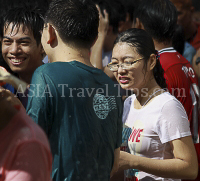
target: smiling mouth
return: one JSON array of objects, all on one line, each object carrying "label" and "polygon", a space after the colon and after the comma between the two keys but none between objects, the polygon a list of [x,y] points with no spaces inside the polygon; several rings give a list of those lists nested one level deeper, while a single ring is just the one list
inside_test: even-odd
[{"label": "smiling mouth", "polygon": [[24,58],[9,58],[10,61],[15,64],[18,64],[24,61],[26,59]]}]

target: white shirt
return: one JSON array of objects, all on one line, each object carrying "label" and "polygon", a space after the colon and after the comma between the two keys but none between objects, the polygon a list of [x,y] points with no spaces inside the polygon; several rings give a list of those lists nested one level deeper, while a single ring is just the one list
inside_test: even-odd
[{"label": "white shirt", "polygon": [[[171,147],[169,142],[173,140],[191,135],[187,115],[183,107],[179,101],[173,96],[166,92],[155,97],[145,106],[141,109],[135,109],[134,106],[135,95],[130,96],[125,102],[124,107],[123,121],[124,125],[123,134],[123,146],[125,146],[128,141],[128,146],[130,153],[139,156],[146,157],[154,159],[169,159],[174,158]],[[130,170],[125,173],[126,176],[132,178],[133,174],[130,173],[134,171],[134,174],[138,179],[144,181],[151,180],[174,181],[179,181],[179,179],[166,179],[159,177],[140,171]]]}]

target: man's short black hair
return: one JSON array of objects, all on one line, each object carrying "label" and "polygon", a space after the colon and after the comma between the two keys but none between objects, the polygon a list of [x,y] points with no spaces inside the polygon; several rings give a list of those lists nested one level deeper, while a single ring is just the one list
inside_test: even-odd
[{"label": "man's short black hair", "polygon": [[98,35],[99,16],[98,11],[95,5],[92,1],[88,0],[53,0],[50,4],[47,12],[45,16],[45,23],[50,23],[57,31],[62,40],[67,44],[72,46],[86,48],[91,48],[94,42]]},{"label": "man's short black hair", "polygon": [[125,8],[125,12],[129,14],[130,16],[130,20],[133,21],[133,18],[134,12],[138,5],[139,0],[120,0],[122,4],[123,4]]},{"label": "man's short black hair", "polygon": [[32,32],[38,46],[41,42],[41,32],[43,28],[44,24],[44,20],[43,16],[44,12],[45,14],[44,9],[41,9],[36,6],[29,6],[24,4],[22,7],[22,5],[17,7],[10,8],[7,12],[2,15],[1,21],[0,26],[1,24],[1,38],[3,37],[4,31],[4,29],[5,31],[12,22],[12,31],[16,26],[19,30],[20,25],[23,25],[23,30],[24,32],[27,27],[31,33]]},{"label": "man's short black hair", "polygon": [[134,15],[134,20],[135,22],[137,17],[143,24],[145,30],[150,33],[153,38],[159,42],[169,42],[171,39],[175,30],[177,22],[177,12],[175,7],[171,1],[169,0],[140,0],[140,2],[138,8],[136,8]]}]

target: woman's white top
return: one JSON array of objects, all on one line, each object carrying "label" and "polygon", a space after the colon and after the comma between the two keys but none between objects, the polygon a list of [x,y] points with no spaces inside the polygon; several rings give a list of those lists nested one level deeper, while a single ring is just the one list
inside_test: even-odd
[{"label": "woman's white top", "polygon": [[[127,98],[124,104],[124,108],[123,121],[124,125],[123,132],[123,141],[122,146],[128,146],[130,153],[137,156],[146,157],[154,159],[159,159],[161,160],[174,158],[172,150],[169,142],[173,140],[191,135],[188,118],[186,113],[181,103],[173,96],[169,92],[165,92],[153,98],[147,105],[140,109],[135,109],[134,106],[135,94]],[[178,181],[181,179],[167,179],[159,177],[137,170],[132,169],[125,172],[125,177],[130,178],[135,177],[139,180],[144,181],[154,180],[171,181]]]}]

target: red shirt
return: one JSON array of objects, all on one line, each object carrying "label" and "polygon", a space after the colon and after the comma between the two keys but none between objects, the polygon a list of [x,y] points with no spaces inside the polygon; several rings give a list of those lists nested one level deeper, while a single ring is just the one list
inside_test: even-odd
[{"label": "red shirt", "polygon": [[[165,76],[168,90],[173,95],[181,102],[185,109],[189,119],[191,127],[191,131],[194,136],[196,125],[194,129],[192,124],[196,124],[198,123],[198,117],[195,112],[196,110],[197,112],[197,100],[198,100],[195,94],[198,95],[198,88],[197,90],[198,84],[198,80],[194,71],[189,62],[180,54],[171,47],[169,48],[163,49],[159,51],[161,64],[165,72]],[[197,125],[197,129],[198,129],[198,125]],[[195,136],[198,136],[198,132],[197,135]]]}]

